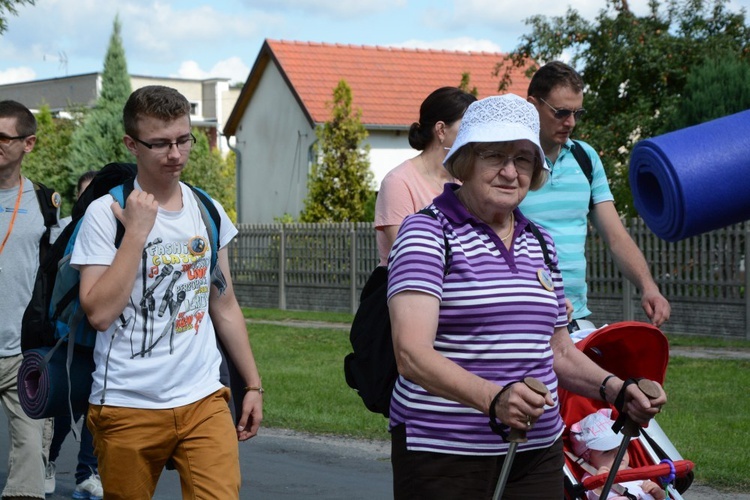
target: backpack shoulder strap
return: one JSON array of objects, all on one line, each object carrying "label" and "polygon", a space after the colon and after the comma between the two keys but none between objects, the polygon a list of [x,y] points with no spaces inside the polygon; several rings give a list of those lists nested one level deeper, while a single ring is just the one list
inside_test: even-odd
[{"label": "backpack shoulder strap", "polygon": [[211,284],[217,287],[220,294],[222,295],[227,286],[227,282],[218,263],[218,254],[220,247],[220,241],[221,217],[212,199],[208,193],[201,189],[186,183],[185,184],[191,189],[199,207],[203,221],[209,235],[209,242],[211,246],[211,259],[210,263],[211,279]]},{"label": "backpack shoulder strap", "polygon": [[[449,262],[450,258],[449,247],[449,243],[446,235],[444,231],[441,226],[441,229],[443,232],[445,251],[444,262],[444,275],[447,275],[449,272]],[[428,208],[424,208],[416,213],[427,215],[437,220],[437,215],[433,211]]]},{"label": "backpack shoulder strap", "polygon": [[32,181],[42,214],[44,218],[45,225],[48,229],[57,224],[58,220],[57,216],[59,208],[61,204],[61,196],[53,189],[49,188],[43,184],[33,181]]},{"label": "backpack shoulder strap", "polygon": [[538,241],[542,250],[544,258],[545,263],[551,270],[552,268],[551,257],[550,257],[548,248],[545,240],[539,229],[533,222],[529,221],[527,226]]},{"label": "backpack shoulder strap", "polygon": [[44,224],[46,229],[42,240],[45,244],[49,244],[50,238],[51,228],[58,224],[58,218],[59,208],[61,204],[61,196],[53,189],[49,188],[43,184],[38,182],[32,181],[42,215],[44,220]]},{"label": "backpack shoulder strap", "polygon": [[217,264],[218,258],[219,242],[221,226],[221,217],[209,194],[201,189],[190,184],[185,183],[192,191],[198,203],[202,218],[208,232],[212,250],[211,265],[212,271]]},{"label": "backpack shoulder strap", "polygon": [[[574,145],[571,150],[576,160],[581,168],[589,183],[590,188],[593,182],[593,165],[590,158],[579,141],[573,140]],[[593,198],[593,192],[591,195],[589,206],[589,210],[594,209]]]},{"label": "backpack shoulder strap", "polygon": [[[134,188],[134,178],[125,181],[124,183],[114,187],[109,192],[121,206],[123,209],[125,206],[126,200]],[[115,248],[119,248],[124,235],[125,229],[121,222],[116,218],[117,229],[115,239]]]}]

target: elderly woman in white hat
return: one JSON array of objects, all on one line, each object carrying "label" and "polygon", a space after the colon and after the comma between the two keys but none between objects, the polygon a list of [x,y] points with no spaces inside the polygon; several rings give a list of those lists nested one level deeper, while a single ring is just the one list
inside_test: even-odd
[{"label": "elderly woman in white hat", "polygon": [[[469,105],[444,166],[463,185],[449,184],[429,207],[435,217],[420,213],[405,218],[389,257],[389,304],[395,352],[400,375],[392,394],[390,416],[394,493],[395,499],[491,498],[509,446],[502,436],[511,428],[527,431],[528,441],[518,445],[503,498],[563,498],[563,422],[559,413],[557,387],[561,386],[589,397],[602,397],[612,402],[622,389],[626,410],[633,420],[645,424],[667,400],[664,392],[651,401],[635,387],[605,372],[574,347],[567,331],[565,300],[553,241],[544,230],[533,226],[517,208],[530,189],[538,189],[547,179],[547,168],[539,141],[539,117],[535,107],[516,95],[487,97]],[[519,380],[533,376],[550,390],[544,397]]]}]

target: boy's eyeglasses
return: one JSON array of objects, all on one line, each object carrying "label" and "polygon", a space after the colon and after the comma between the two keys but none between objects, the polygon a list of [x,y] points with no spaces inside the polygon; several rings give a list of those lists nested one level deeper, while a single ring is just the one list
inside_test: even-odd
[{"label": "boy's eyeglasses", "polygon": [[148,143],[134,136],[131,136],[134,140],[158,154],[167,154],[173,145],[182,153],[189,152],[196,141],[195,137],[192,133],[187,137],[180,139],[175,142],[164,142]]},{"label": "boy's eyeglasses", "polygon": [[583,108],[579,108],[575,110],[572,110],[564,108],[556,108],[550,104],[540,97],[538,99],[540,100],[549,107],[553,110],[555,118],[561,120],[567,119],[572,113],[576,121],[580,119],[587,111]]},{"label": "boy's eyeglasses", "polygon": [[29,137],[29,135],[25,135],[23,136],[15,136],[11,137],[7,136],[0,136],[0,144],[4,145],[8,145],[9,144],[14,140],[23,140]]}]

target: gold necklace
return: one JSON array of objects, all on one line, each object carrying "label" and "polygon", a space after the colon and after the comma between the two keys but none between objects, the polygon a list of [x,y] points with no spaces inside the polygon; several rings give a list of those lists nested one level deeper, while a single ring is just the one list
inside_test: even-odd
[{"label": "gold necklace", "polygon": [[503,237],[501,237],[501,241],[505,241],[507,239],[511,237],[514,231],[514,214],[515,213],[511,212],[511,219],[509,232]]}]

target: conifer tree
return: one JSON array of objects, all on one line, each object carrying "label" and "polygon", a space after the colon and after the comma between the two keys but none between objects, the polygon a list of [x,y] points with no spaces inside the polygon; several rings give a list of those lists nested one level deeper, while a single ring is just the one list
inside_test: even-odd
[{"label": "conifer tree", "polygon": [[182,180],[201,188],[214,198],[219,201],[232,221],[236,221],[235,176],[235,155],[231,152],[225,159],[217,148],[211,149],[207,135],[198,129],[193,129],[197,141],[191,150],[189,160],[181,176]]},{"label": "conifer tree", "polygon": [[76,129],[72,137],[70,154],[67,162],[70,183],[74,184],[80,174],[88,170],[94,170],[114,161],[132,162],[133,158],[123,144],[124,128],[122,122],[122,110],[131,92],[130,76],[127,69],[127,62],[121,36],[121,24],[117,16],[113,24],[113,30],[105,58],[102,76],[102,91],[93,108],[86,114],[80,127]]},{"label": "conifer tree", "polygon": [[671,124],[672,129],[679,129],[750,109],[750,63],[739,59],[733,53],[725,53],[707,57],[702,64],[692,69],[688,75],[684,89],[676,107]]},{"label": "conifer tree", "polygon": [[353,109],[352,104],[353,99],[351,89],[345,80],[341,80],[333,92],[332,119],[316,129],[318,161],[314,163],[308,184],[308,193],[300,220],[304,222],[351,222],[364,221],[366,217],[366,204],[371,196],[373,175],[369,167],[369,144],[363,144],[368,134],[360,119],[362,111]]}]

